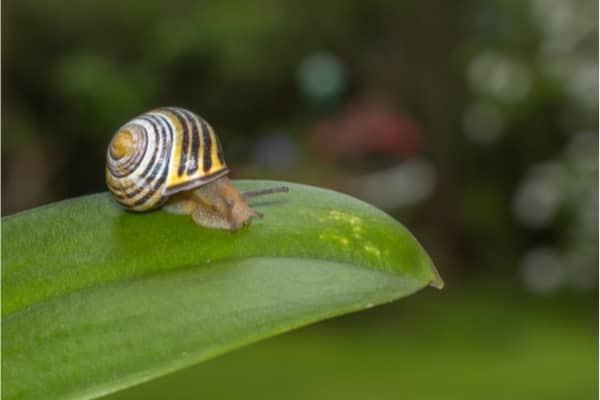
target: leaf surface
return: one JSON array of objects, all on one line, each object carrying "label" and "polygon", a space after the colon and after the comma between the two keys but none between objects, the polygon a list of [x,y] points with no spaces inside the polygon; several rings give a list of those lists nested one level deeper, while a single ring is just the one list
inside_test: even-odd
[{"label": "leaf surface", "polygon": [[254,220],[251,226],[235,233],[197,227],[190,218],[158,211],[142,214],[127,213],[114,204],[107,192],[56,203],[2,219],[2,386],[4,398],[80,398],[95,397],[169,373],[245,345],[316,321],[388,302],[409,295],[429,284],[442,285],[431,260],[411,234],[400,223],[376,208],[343,194],[303,185],[270,181],[236,181],[241,190],[288,185],[291,192],[255,199],[251,204],[266,215],[263,220]]}]

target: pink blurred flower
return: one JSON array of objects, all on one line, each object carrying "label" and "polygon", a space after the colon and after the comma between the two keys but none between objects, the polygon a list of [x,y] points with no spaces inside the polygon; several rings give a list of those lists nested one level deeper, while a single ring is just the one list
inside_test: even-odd
[{"label": "pink blurred flower", "polygon": [[319,121],[313,130],[312,137],[316,151],[323,159],[333,162],[343,159],[359,159],[369,154],[385,154],[404,159],[408,158],[418,153],[423,146],[423,139],[421,127],[416,121],[405,114],[393,110],[389,103],[380,100],[366,99],[351,104],[337,114]]}]

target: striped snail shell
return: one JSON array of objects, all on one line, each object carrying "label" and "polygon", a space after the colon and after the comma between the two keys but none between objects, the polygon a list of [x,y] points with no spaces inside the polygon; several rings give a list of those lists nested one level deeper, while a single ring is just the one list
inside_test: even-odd
[{"label": "striped snail shell", "polygon": [[203,118],[185,109],[173,107],[165,107],[152,110],[137,117],[123,125],[113,136],[107,152],[106,177],[107,186],[117,201],[126,208],[135,211],[145,211],[160,207],[170,196],[179,192],[196,188],[221,178],[229,172],[223,157],[222,149],[214,130]]}]

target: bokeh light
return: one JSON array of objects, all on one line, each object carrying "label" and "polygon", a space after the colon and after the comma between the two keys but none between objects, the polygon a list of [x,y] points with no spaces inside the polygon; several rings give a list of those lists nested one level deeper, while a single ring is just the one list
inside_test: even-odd
[{"label": "bokeh light", "polygon": [[551,248],[542,247],[533,249],[526,253],[522,261],[521,270],[522,277],[525,284],[529,289],[537,293],[548,294],[557,290],[563,281],[565,273],[563,264],[559,254]]},{"label": "bokeh light", "polygon": [[561,195],[567,179],[566,173],[559,164],[552,163],[548,163],[534,166],[529,172],[525,180],[515,195],[514,204],[514,210],[520,222],[529,227],[534,228],[539,228],[549,225],[556,214],[561,201]]},{"label": "bokeh light", "polygon": [[463,119],[463,128],[468,138],[478,144],[486,146],[491,145],[497,142],[503,134],[504,124],[504,118],[502,113],[498,106],[493,103],[481,101],[467,106],[464,112]]},{"label": "bokeh light", "polygon": [[315,53],[306,57],[300,64],[298,68],[297,78],[300,91],[304,94],[308,101],[318,104],[330,102],[336,100],[341,95],[344,88],[346,79],[345,75],[345,71],[340,60],[335,55],[328,53]]},{"label": "bokeh light", "polygon": [[527,66],[523,63],[519,61],[511,59],[497,52],[490,50],[486,50],[475,57],[471,62],[468,69],[468,80],[473,91],[485,95],[490,95],[507,102],[516,102],[524,99],[529,92],[531,87],[531,74]]}]

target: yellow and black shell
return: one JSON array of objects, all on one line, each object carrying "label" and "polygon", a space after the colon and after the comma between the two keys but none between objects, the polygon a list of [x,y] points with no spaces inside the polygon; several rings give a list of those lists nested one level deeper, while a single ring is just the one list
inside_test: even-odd
[{"label": "yellow and black shell", "polygon": [[173,107],[164,107],[147,112],[126,123],[113,135],[107,153],[106,179],[108,188],[119,203],[128,209],[136,211],[145,211],[159,207],[173,194],[199,187],[226,175],[229,171],[224,160],[221,146],[213,129],[203,118],[185,109]]}]

